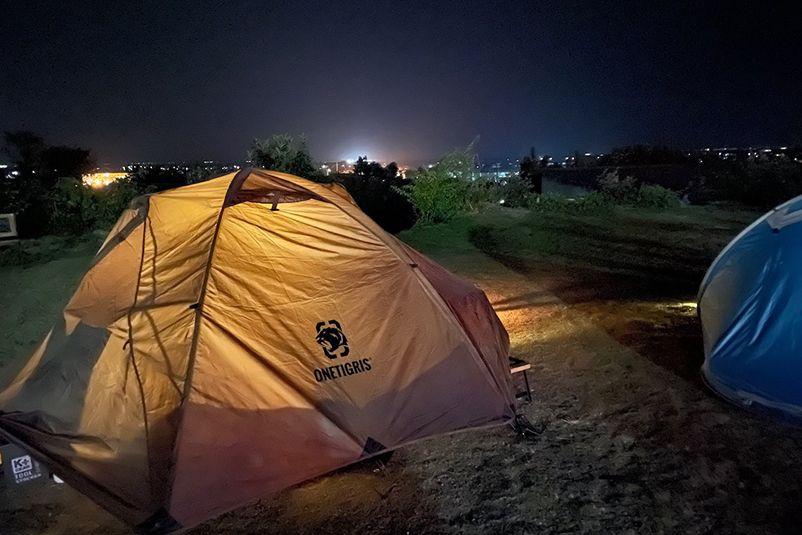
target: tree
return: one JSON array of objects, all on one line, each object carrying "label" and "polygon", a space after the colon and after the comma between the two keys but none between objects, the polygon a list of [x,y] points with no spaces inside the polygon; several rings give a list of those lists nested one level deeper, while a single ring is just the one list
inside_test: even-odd
[{"label": "tree", "polygon": [[188,184],[188,180],[187,173],[175,168],[168,168],[164,169],[160,167],[150,166],[144,167],[135,167],[131,174],[129,175],[130,181],[136,190],[141,193],[151,193],[183,186]]},{"label": "tree", "polygon": [[302,137],[295,138],[288,134],[276,134],[266,139],[255,139],[248,151],[248,159],[254,162],[257,166],[271,170],[281,171],[305,178],[319,181],[323,178],[321,174],[316,168],[306,146],[306,140]]},{"label": "tree", "polygon": [[476,139],[463,149],[456,149],[444,155],[433,168],[440,172],[442,172],[455,179],[467,182],[477,178],[478,174],[475,163],[477,158],[475,148]]},{"label": "tree", "polygon": [[417,220],[417,212],[408,194],[400,188],[403,184],[403,179],[398,172],[398,166],[393,162],[384,167],[379,162],[369,162],[366,157],[360,157],[355,164],[353,173],[342,175],[338,179],[354,198],[362,210],[388,232],[396,233],[409,228],[413,226]]},{"label": "tree", "polygon": [[457,149],[445,155],[433,167],[426,169],[418,169],[407,189],[420,215],[420,219],[428,223],[437,223],[447,221],[463,210],[479,207],[472,205],[472,187],[477,184],[475,140],[464,149]]},{"label": "tree", "polygon": [[520,164],[520,169],[519,176],[528,184],[530,193],[542,194],[543,166],[543,161],[536,158],[534,146],[532,147],[529,155],[523,158]]},{"label": "tree", "polygon": [[52,187],[59,177],[68,177],[79,179],[96,165],[90,150],[60,145],[56,146],[50,146],[39,136],[29,131],[17,131],[15,132],[6,132],[4,136],[5,144],[4,152],[14,160],[20,177],[24,180],[31,179],[33,175],[47,187]]},{"label": "tree", "polygon": [[42,155],[47,147],[43,139],[39,136],[29,131],[17,131],[13,132],[4,132],[4,139],[5,144],[3,152],[13,159],[20,176],[24,175],[28,176],[37,170],[41,161]]},{"label": "tree", "polygon": [[685,164],[689,163],[688,157],[680,151],[662,146],[636,145],[612,149],[611,153],[602,156],[597,163],[602,166],[646,165]]},{"label": "tree", "polygon": [[52,206],[50,199],[60,178],[68,177],[80,182],[81,177],[96,165],[90,150],[74,147],[48,145],[43,138],[29,131],[17,131],[4,133],[4,152],[12,158],[16,167],[15,174],[7,173],[0,188],[0,210],[17,212],[21,237],[31,237],[58,230],[56,216],[48,206]]},{"label": "tree", "polygon": [[403,179],[399,173],[397,164],[393,161],[384,168],[380,163],[373,161],[368,161],[366,156],[360,156],[354,166],[353,175],[368,180],[377,181],[398,187],[403,186]]}]

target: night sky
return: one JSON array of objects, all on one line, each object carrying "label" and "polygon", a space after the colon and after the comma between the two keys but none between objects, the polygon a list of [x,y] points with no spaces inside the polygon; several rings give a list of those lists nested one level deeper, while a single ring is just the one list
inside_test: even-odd
[{"label": "night sky", "polygon": [[185,2],[129,2],[44,2],[0,1],[0,130],[30,129],[51,141],[92,148],[100,162],[192,160],[203,158],[241,160],[251,139],[281,132],[305,135],[316,159],[351,158],[366,152],[372,158],[412,163],[427,160],[480,136],[478,148],[482,157],[521,156],[531,147],[558,156],[575,150],[596,152],[631,143],[659,143],[686,147],[802,144],[802,26],[798,14],[770,2],[452,2]]}]

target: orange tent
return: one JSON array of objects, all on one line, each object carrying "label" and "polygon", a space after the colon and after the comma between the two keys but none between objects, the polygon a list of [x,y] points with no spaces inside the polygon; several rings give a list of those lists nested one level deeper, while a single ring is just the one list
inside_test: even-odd
[{"label": "orange tent", "polygon": [[137,199],[114,226],[60,320],[0,397],[0,432],[27,449],[75,487],[128,522],[152,528],[191,526],[265,495],[376,454],[428,436],[509,421],[516,411],[507,361],[508,336],[483,293],[383,231],[360,210],[341,186],[320,184],[277,172],[249,169],[201,183]]}]

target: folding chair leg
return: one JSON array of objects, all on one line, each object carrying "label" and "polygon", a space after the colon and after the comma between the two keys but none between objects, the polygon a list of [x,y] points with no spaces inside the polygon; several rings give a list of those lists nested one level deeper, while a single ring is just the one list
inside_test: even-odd
[{"label": "folding chair leg", "polygon": [[528,372],[524,370],[523,374],[526,388],[526,392],[528,400],[531,403],[533,399],[532,398],[531,391],[528,379]]}]

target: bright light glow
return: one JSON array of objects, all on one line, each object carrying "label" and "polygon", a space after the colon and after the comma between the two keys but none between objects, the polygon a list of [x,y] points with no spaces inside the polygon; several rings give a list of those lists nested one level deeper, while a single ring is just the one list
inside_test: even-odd
[{"label": "bright light glow", "polygon": [[127,173],[115,172],[105,172],[103,173],[91,173],[83,176],[82,181],[84,185],[97,189],[105,187],[118,180],[128,175]]}]

